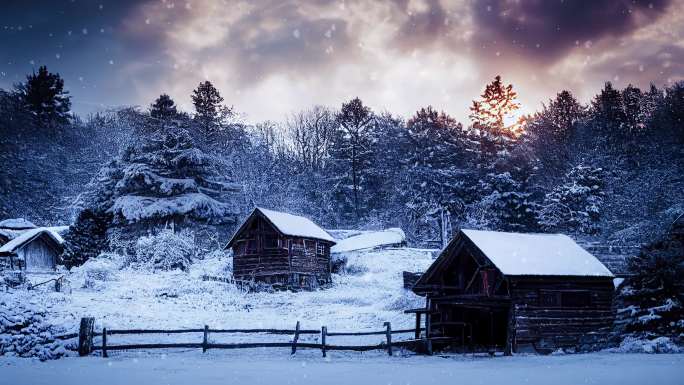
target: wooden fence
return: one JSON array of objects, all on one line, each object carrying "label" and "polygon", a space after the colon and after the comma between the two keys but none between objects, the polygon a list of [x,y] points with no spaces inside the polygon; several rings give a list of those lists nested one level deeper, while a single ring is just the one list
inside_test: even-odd
[{"label": "wooden fence", "polygon": [[[337,350],[342,351],[357,351],[386,350],[389,356],[393,355],[393,347],[414,347],[424,341],[419,339],[420,332],[425,328],[392,330],[390,322],[384,322],[384,330],[359,332],[329,332],[324,325],[320,330],[308,329],[301,329],[299,320],[294,329],[211,329],[206,324],[204,328],[194,329],[138,329],[124,330],[103,328],[101,332],[94,332],[94,318],[82,318],[78,336],[78,351],[80,356],[85,356],[94,351],[101,351],[103,357],[108,357],[108,352],[118,350],[151,349],[184,348],[198,348],[205,352],[209,349],[218,349],[271,348],[291,347],[291,354],[295,354],[298,349],[320,349],[324,358],[327,351]],[[190,343],[153,343],[131,344],[110,344],[109,337],[113,335],[181,334],[202,333],[202,342]],[[246,334],[292,335],[292,342],[251,342],[229,343],[210,343],[209,334]],[[367,336],[370,335],[385,335],[385,341],[374,345],[334,345],[327,342],[330,337],[345,336]],[[320,335],[320,343],[300,342],[298,338],[302,335]],[[414,333],[415,339],[392,341],[392,334]],[[94,337],[100,336],[102,341],[100,346],[93,344]]]}]

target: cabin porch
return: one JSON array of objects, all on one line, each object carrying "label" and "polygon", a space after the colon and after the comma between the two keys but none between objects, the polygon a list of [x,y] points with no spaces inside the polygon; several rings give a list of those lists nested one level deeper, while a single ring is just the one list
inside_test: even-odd
[{"label": "cabin porch", "polygon": [[425,342],[426,351],[429,355],[434,350],[444,350],[466,352],[487,352],[491,354],[498,352],[510,353],[512,349],[510,341],[511,329],[510,299],[506,297],[488,297],[461,295],[428,298],[426,308],[408,310],[404,313],[414,313],[416,317],[416,330],[421,330],[423,318],[426,326],[423,336],[416,332],[416,339],[422,338]]}]

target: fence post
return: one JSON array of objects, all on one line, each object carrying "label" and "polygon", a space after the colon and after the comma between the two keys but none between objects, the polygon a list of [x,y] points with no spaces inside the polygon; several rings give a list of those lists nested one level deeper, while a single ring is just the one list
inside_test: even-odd
[{"label": "fence post", "polygon": [[322,326],[321,331],[321,335],[322,353],[323,357],[326,357],[326,342],[327,328],[326,326]]},{"label": "fence post", "polygon": [[388,355],[391,356],[393,355],[392,345],[391,332],[391,323],[389,322],[385,322],[384,325],[386,327],[386,331],[387,347]]},{"label": "fence post", "polygon": [[107,358],[108,357],[107,348],[107,329],[105,328],[103,328],[102,333],[102,354],[103,358]]},{"label": "fence post", "polygon": [[209,329],[208,325],[206,325],[204,326],[203,343],[202,345],[203,353],[206,352],[208,343],[208,329]]},{"label": "fence post", "polygon": [[89,354],[92,350],[94,319],[93,317],[85,317],[81,319],[79,331],[79,341],[78,348],[79,356],[85,356]]},{"label": "fence post", "polygon": [[294,355],[296,351],[296,346],[298,341],[300,328],[300,323],[298,320],[296,324],[295,332],[292,344],[292,353],[290,354]]}]

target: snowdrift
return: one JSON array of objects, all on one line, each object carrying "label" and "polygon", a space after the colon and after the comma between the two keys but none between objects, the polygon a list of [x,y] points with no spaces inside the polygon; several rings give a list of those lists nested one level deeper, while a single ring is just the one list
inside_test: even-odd
[{"label": "snowdrift", "polygon": [[336,254],[354,251],[368,250],[386,247],[396,247],[405,245],[406,241],[405,233],[399,228],[392,228],[382,231],[370,231],[361,233],[338,241],[336,245],[331,248],[331,253]]}]

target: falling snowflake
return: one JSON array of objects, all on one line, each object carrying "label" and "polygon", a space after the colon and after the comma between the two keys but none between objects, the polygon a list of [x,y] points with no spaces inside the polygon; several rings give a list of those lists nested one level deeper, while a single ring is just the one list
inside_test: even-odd
[{"label": "falling snowflake", "polygon": [[295,29],[292,34],[293,34],[293,36],[297,39],[299,39],[301,35],[300,36],[300,31],[297,29]]}]

